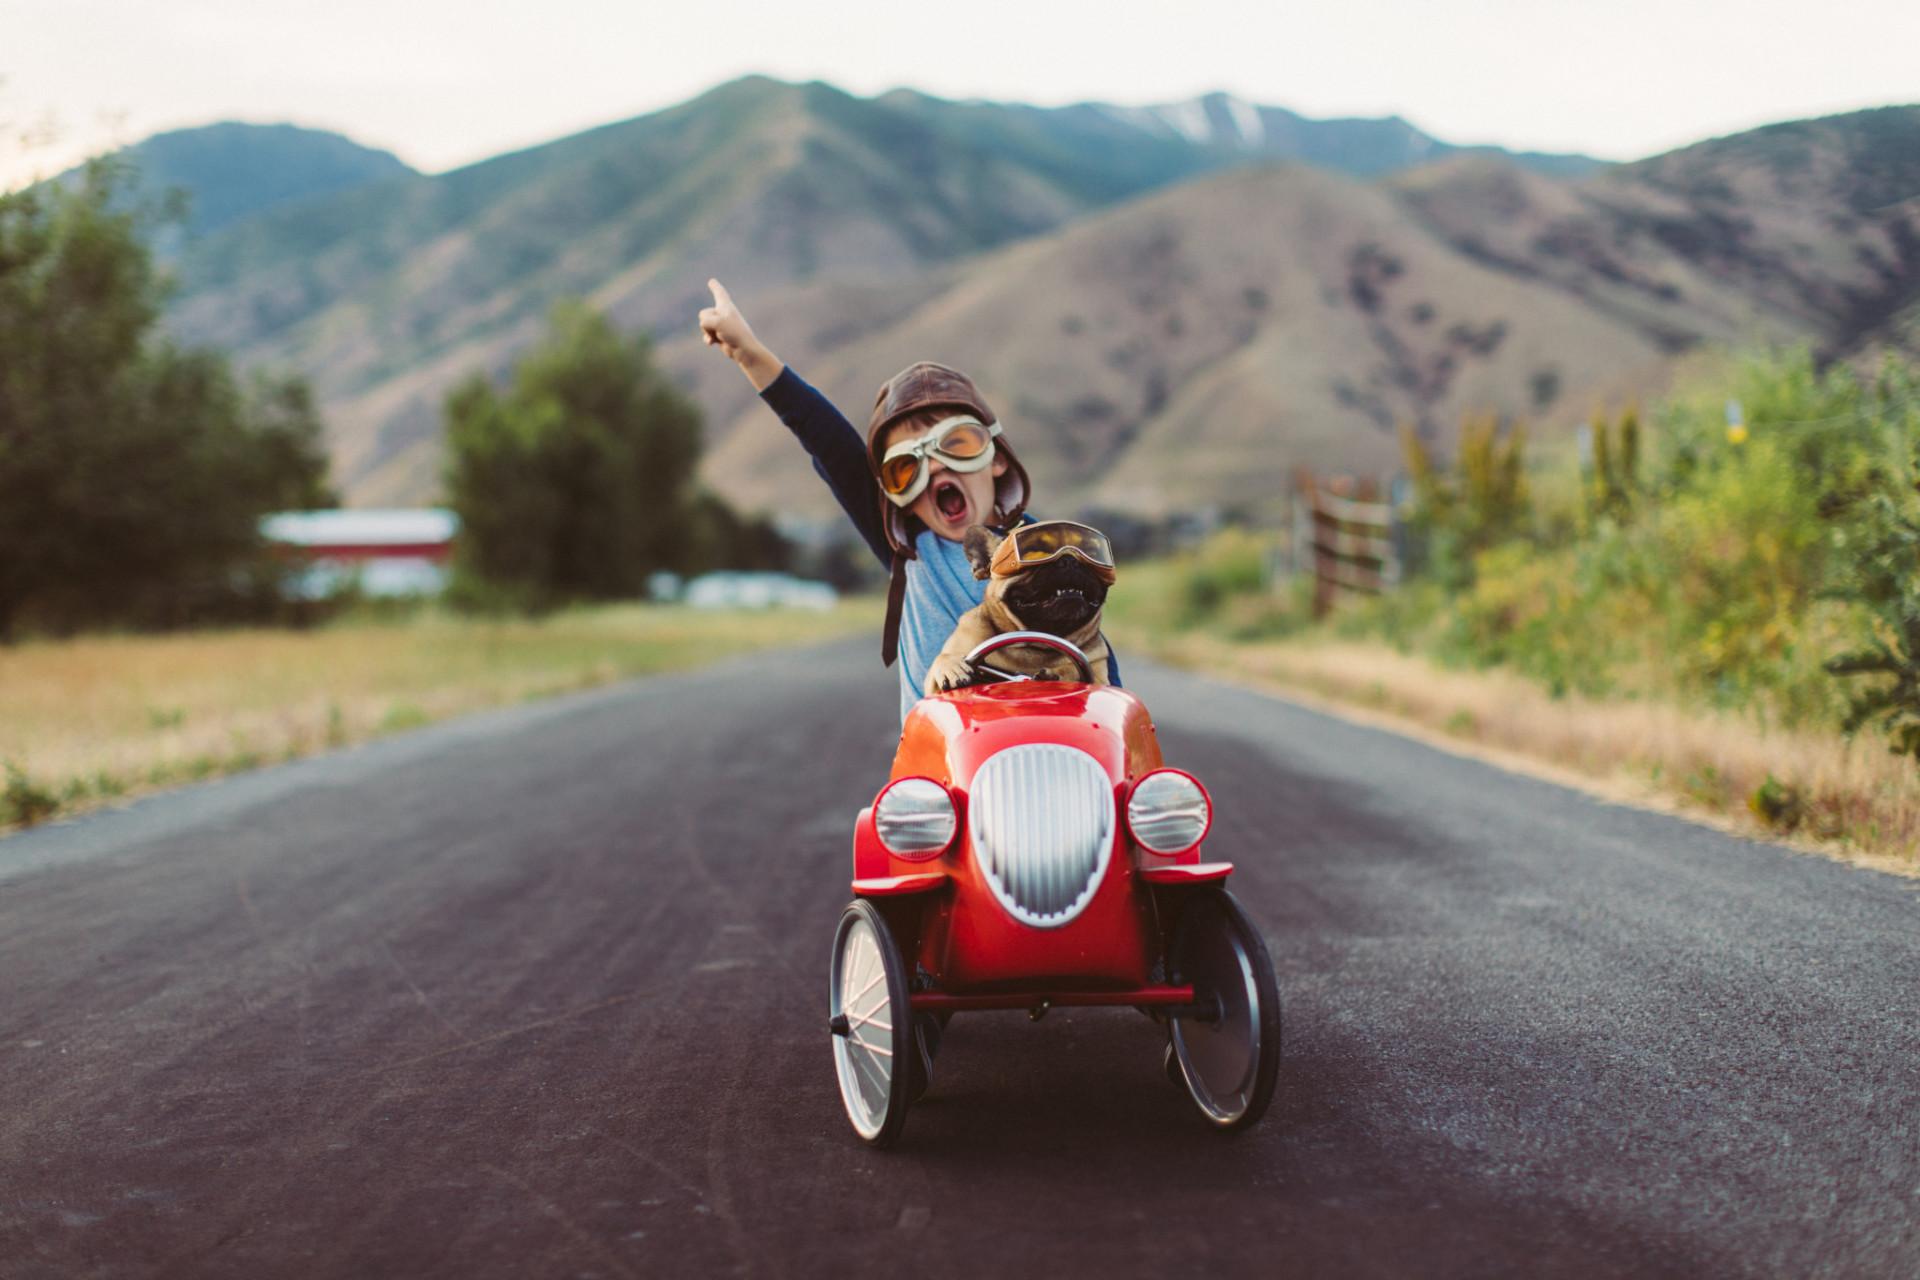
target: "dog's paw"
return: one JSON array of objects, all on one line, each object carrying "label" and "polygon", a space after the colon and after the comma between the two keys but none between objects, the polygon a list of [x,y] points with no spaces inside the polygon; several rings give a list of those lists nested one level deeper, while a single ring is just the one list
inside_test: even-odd
[{"label": "dog's paw", "polygon": [[926,683],[926,692],[929,696],[963,687],[974,681],[975,673],[971,665],[961,658],[943,656],[936,658],[930,667]]}]

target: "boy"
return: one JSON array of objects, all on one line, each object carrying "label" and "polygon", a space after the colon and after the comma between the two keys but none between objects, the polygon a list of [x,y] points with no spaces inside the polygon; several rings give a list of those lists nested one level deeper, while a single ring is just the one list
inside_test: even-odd
[{"label": "boy", "polygon": [[[962,614],[981,603],[986,584],[976,579],[962,542],[967,527],[977,524],[1007,526],[1024,520],[1029,488],[1027,475],[1002,433],[997,419],[966,374],[928,361],[913,365],[890,378],[877,395],[865,442],[843,415],[759,341],[719,280],[708,281],[715,303],[698,314],[704,342],[721,348],[798,439],[865,541],[892,574],[882,648],[884,663],[900,662],[900,706],[903,722],[922,692],[930,666]],[[1109,683],[1120,685],[1117,663],[1108,655]]]}]

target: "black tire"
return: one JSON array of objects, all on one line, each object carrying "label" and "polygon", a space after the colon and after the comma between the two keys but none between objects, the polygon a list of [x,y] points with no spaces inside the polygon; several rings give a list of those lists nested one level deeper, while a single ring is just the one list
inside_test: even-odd
[{"label": "black tire", "polygon": [[1215,1004],[1219,1017],[1205,1020],[1186,1016],[1173,1019],[1172,1044],[1181,1079],[1197,1109],[1214,1126],[1227,1131],[1251,1127],[1264,1115],[1274,1092],[1281,1053],[1281,1017],[1277,983],[1264,941],[1231,894],[1223,890],[1200,890],[1185,903],[1168,958],[1173,982],[1194,985],[1196,1003]]},{"label": "black tire", "polygon": [[903,964],[894,938],[879,910],[866,900],[856,900],[844,911],[836,931],[831,962],[829,1015],[836,1075],[847,1117],[862,1140],[875,1147],[891,1146],[903,1129],[913,1084],[913,1044],[910,999]]}]

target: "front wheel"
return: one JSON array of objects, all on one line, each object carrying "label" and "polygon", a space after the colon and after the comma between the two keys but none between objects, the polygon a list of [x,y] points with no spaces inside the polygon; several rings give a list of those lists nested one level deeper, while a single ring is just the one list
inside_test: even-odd
[{"label": "front wheel", "polygon": [[844,911],[836,933],[831,964],[829,1024],[840,1094],[848,1117],[861,1139],[878,1148],[892,1144],[902,1130],[910,1100],[912,1047],[910,1001],[904,966],[890,931],[880,913],[869,901],[857,900]]},{"label": "front wheel", "polygon": [[1185,906],[1175,932],[1170,959],[1173,982],[1193,985],[1196,1005],[1209,1006],[1206,1015],[1174,1017],[1171,1032],[1173,1055],[1190,1097],[1209,1122],[1222,1129],[1241,1129],[1256,1123],[1266,1111],[1275,1088],[1281,1048],[1280,1012],[1277,985],[1264,941],[1230,893],[1222,890],[1198,892]]}]

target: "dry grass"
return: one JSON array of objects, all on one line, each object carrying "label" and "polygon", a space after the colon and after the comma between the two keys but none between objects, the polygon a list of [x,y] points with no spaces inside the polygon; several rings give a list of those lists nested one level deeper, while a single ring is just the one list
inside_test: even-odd
[{"label": "dry grass", "polygon": [[154,636],[104,636],[0,648],[0,825],[28,822],[142,791],[297,757],[475,710],[559,693],[655,671],[693,666],[737,652],[822,638],[872,625],[872,608],[853,603],[830,612],[728,613],[633,605],[574,610],[540,620],[482,621],[429,611],[402,621],[345,623],[313,631],[249,630]]},{"label": "dry grass", "polygon": [[1554,698],[1541,686],[1509,672],[1449,670],[1378,644],[1317,640],[1234,643],[1202,635],[1164,633],[1146,647],[1163,660],[1325,702],[1403,731],[1618,800],[1655,807],[1887,870],[1920,876],[1920,771],[1870,738],[1851,743],[1837,734],[1767,728],[1737,715],[1650,701],[1596,701],[1574,697]]}]

